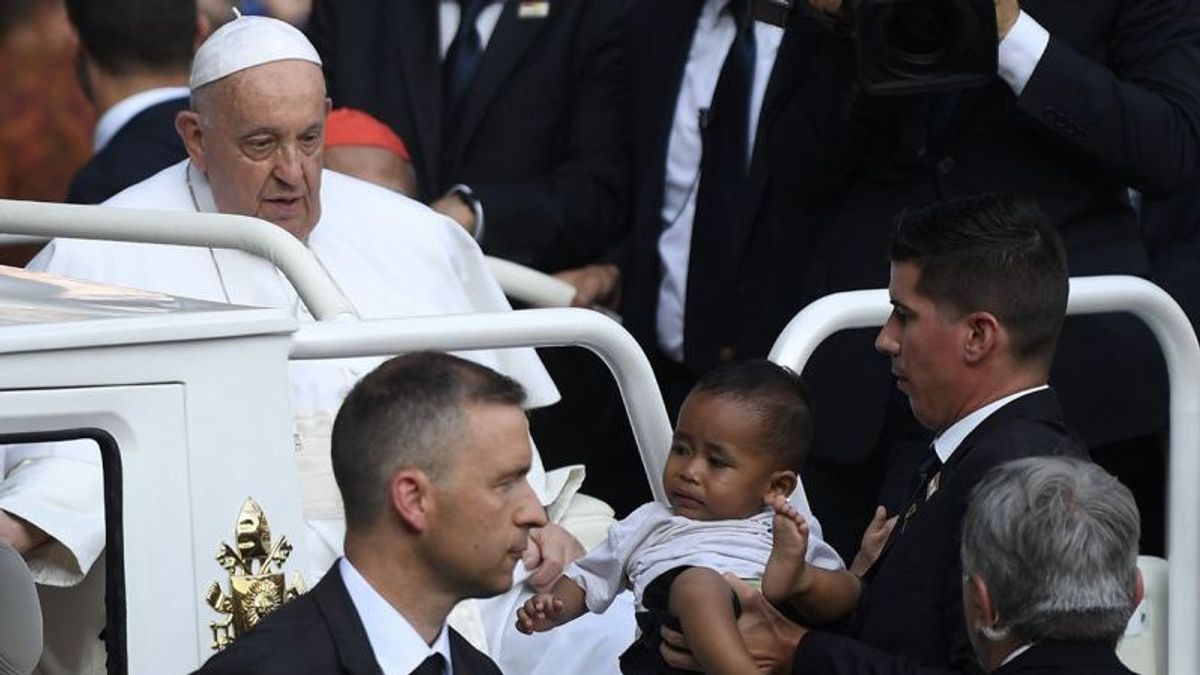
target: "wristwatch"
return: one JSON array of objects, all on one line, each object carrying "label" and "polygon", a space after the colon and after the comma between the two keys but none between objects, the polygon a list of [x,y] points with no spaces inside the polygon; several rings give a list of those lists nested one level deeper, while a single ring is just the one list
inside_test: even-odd
[{"label": "wristwatch", "polygon": [[480,199],[470,187],[464,184],[456,184],[448,191],[459,197],[466,206],[471,209],[475,218],[475,226],[472,232],[472,236],[478,241],[481,240],[484,220],[483,208]]}]

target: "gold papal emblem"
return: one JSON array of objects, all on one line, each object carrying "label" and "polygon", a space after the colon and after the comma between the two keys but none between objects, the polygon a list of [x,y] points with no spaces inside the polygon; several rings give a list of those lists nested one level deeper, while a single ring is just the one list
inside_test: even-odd
[{"label": "gold papal emblem", "polygon": [[213,640],[210,648],[220,651],[254,626],[265,616],[287,601],[296,597],[303,591],[301,577],[293,572],[291,584],[287,584],[281,567],[294,548],[284,535],[272,544],[270,529],[265,513],[252,497],[247,497],[241,508],[235,528],[235,548],[223,542],[218,549],[216,560],[228,573],[229,595],[222,589],[218,582],[212,582],[206,594],[207,603],[216,611],[227,616],[222,620],[209,622]]}]

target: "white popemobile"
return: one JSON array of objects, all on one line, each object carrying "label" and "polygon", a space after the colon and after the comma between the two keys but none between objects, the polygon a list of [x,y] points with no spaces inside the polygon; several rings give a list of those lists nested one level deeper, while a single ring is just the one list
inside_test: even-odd
[{"label": "white popemobile", "polygon": [[[592,349],[609,365],[619,383],[654,493],[662,498],[659,480],[671,433],[647,358],[618,324],[588,309],[553,309],[412,319],[321,321],[346,305],[320,268],[302,260],[308,252],[277,239],[272,243],[237,224],[238,242],[222,236],[222,216],[196,216],[212,220],[213,230],[180,228],[176,237],[205,245],[239,247],[277,262],[319,322],[300,327],[289,312],[212,303],[0,267],[0,444],[91,438],[99,449],[88,456],[52,456],[23,461],[19,449],[0,450],[6,482],[38,479],[38,462],[84,462],[102,469],[104,495],[93,495],[106,522],[106,541],[82,543],[82,550],[108,550],[89,579],[71,589],[41,589],[47,622],[64,612],[88,630],[104,628],[110,672],[140,674],[189,672],[263,613],[302,589],[294,571],[305,569],[301,496],[293,446],[288,376],[289,360],[384,355],[425,348],[454,350],[528,346],[580,345]],[[1131,310],[1149,323],[1166,351],[1172,390],[1170,573],[1162,560],[1142,560],[1148,595],[1119,651],[1137,672],[1149,674],[1200,672],[1200,644],[1195,640],[1200,602],[1195,570],[1200,568],[1200,532],[1187,523],[1200,509],[1200,349],[1181,311],[1160,289],[1135,278],[1072,279],[1071,313]],[[824,299],[804,310],[782,334],[771,358],[799,370],[820,341],[837,330],[882,324],[888,310],[885,291],[858,291]],[[139,240],[147,235],[104,220],[103,209],[0,202],[0,233]],[[47,551],[48,561],[30,560],[30,567],[65,568],[62,552]],[[42,485],[43,494],[64,496],[67,485]],[[100,593],[108,603],[105,614],[90,613]]]}]

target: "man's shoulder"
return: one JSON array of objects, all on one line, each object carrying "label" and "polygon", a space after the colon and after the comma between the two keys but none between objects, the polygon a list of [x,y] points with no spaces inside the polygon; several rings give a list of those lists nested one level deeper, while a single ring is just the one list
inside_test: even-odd
[{"label": "man's shoulder", "polygon": [[240,637],[229,647],[212,657],[195,675],[216,675],[255,674],[270,675],[301,671],[315,673],[340,672],[335,649],[328,627],[312,596],[306,594],[289,602],[261,620],[252,630]]},{"label": "man's shoulder", "polygon": [[1029,394],[1006,405],[982,423],[963,443],[970,448],[966,463],[993,464],[1023,457],[1047,455],[1067,455],[1087,457],[1086,447],[1082,440],[1067,427],[1063,419],[1055,394],[1048,389]]},{"label": "man's shoulder", "polygon": [[184,159],[165,168],[145,179],[122,190],[103,203],[105,206],[125,208],[180,210],[186,206],[191,206],[191,199],[188,190],[186,172],[188,160]]},{"label": "man's shoulder", "polygon": [[326,169],[322,175],[321,201],[322,205],[322,219],[314,235],[323,239],[328,235],[350,237],[352,233],[377,244],[397,237],[409,251],[422,243],[458,244],[474,241],[465,231],[450,219],[418,201],[374,184]]}]

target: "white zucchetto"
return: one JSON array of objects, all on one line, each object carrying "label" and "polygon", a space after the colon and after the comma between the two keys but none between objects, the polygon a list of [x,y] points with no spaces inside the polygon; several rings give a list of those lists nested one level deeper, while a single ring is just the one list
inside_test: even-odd
[{"label": "white zucchetto", "polygon": [[219,28],[200,46],[195,55],[190,76],[189,87],[193,92],[203,86],[245,69],[277,61],[288,60],[305,60],[320,66],[322,62],[316,50],[300,30],[285,22],[272,18],[257,16],[241,16]]}]

